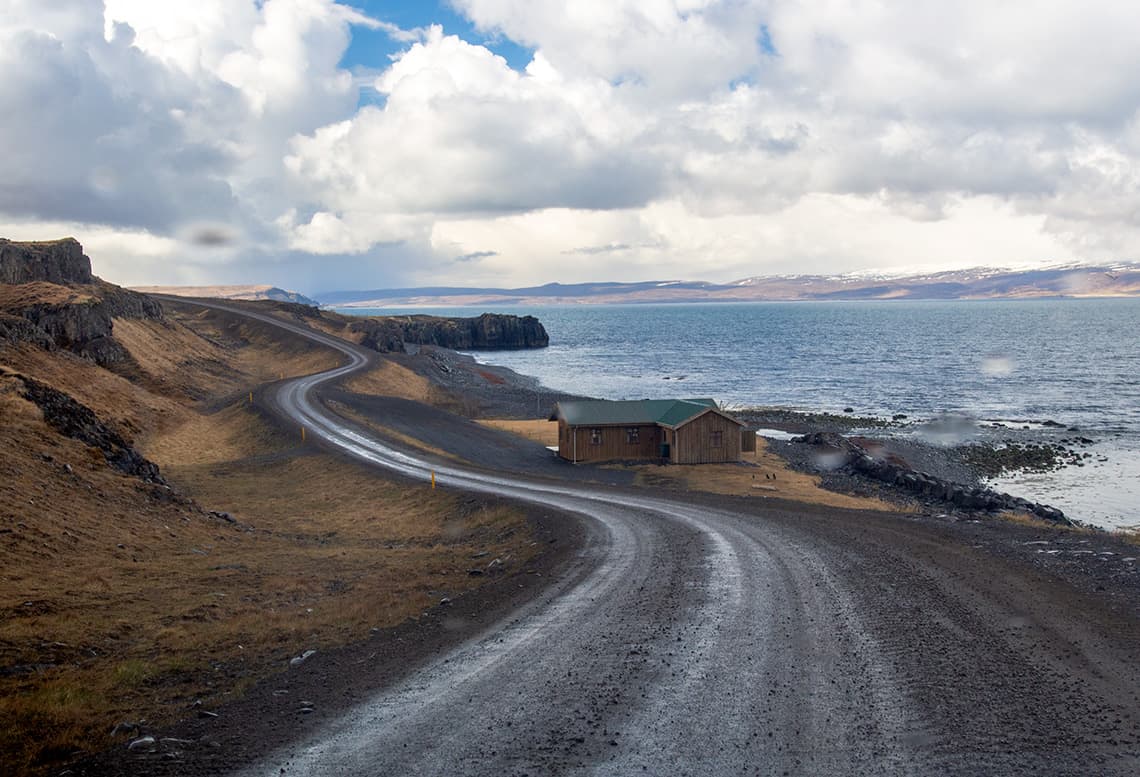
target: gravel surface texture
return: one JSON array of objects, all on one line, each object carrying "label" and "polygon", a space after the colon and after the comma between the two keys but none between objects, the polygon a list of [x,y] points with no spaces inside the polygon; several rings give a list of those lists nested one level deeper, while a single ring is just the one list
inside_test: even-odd
[{"label": "gravel surface texture", "polygon": [[[453,434],[448,451],[478,465],[423,459],[331,416],[314,397],[320,377],[284,383],[271,397],[276,411],[309,424],[327,445],[417,478],[436,469],[442,486],[493,492],[528,504],[552,549],[536,567],[362,644],[314,658],[252,689],[243,700],[165,732],[153,752],[117,750],[73,773],[300,775],[785,774],[1131,775],[1140,772],[1140,581],[1135,566],[1140,549],[1099,533],[1077,533],[934,512],[915,516],[848,511],[765,500],[674,494],[592,482],[592,467],[540,472],[512,468],[509,445],[492,460],[484,436]],[[375,357],[343,345],[355,365]]]}]

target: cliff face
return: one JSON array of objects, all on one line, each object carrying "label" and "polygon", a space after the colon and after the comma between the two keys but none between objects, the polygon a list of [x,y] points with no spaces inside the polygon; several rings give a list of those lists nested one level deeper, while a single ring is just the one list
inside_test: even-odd
[{"label": "cliff face", "polygon": [[363,334],[362,344],[381,352],[401,351],[405,343],[438,346],[456,350],[541,348],[549,345],[549,336],[536,317],[486,313],[474,318],[447,318],[428,316],[386,317],[372,317],[353,320],[349,325],[349,331]]},{"label": "cliff face", "polygon": [[63,285],[93,283],[90,260],[83,252],[81,245],[73,237],[55,241],[33,242],[16,242],[0,238],[0,284],[21,284],[40,281]]},{"label": "cliff face", "polygon": [[129,360],[127,352],[112,336],[113,318],[158,319],[163,318],[161,306],[153,299],[104,282],[92,275],[90,261],[77,241],[69,239],[47,242],[17,242],[0,239],[0,340],[11,342],[30,342],[41,347],[65,349],[89,358],[104,367]]}]

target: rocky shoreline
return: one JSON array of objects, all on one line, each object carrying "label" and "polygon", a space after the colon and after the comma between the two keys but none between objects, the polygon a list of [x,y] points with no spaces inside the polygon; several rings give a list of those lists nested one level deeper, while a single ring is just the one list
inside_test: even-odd
[{"label": "rocky shoreline", "polygon": [[1105,456],[1088,450],[1098,442],[1084,435],[1080,429],[1051,420],[976,420],[955,415],[916,420],[899,413],[890,418],[807,412],[782,408],[751,408],[738,411],[737,416],[754,428],[769,428],[798,434],[800,442],[770,440],[768,444],[800,470],[819,474],[826,487],[849,493],[869,493],[902,502],[917,500],[930,508],[956,511],[1022,514],[1060,525],[1087,526],[1056,507],[1001,492],[986,483],[1005,476],[1046,473],[1108,461]]},{"label": "rocky shoreline", "polygon": [[791,442],[811,446],[817,451],[816,459],[833,461],[836,469],[845,468],[854,473],[887,484],[917,498],[932,502],[942,502],[960,509],[994,512],[1008,511],[1030,515],[1057,524],[1070,526],[1075,524],[1059,509],[1006,494],[984,486],[965,484],[914,468],[899,456],[886,452],[885,446],[864,438],[849,438],[833,433],[818,432],[796,438]]},{"label": "rocky shoreline", "polygon": [[[752,429],[773,429],[800,435],[798,442],[770,439],[767,445],[796,469],[818,475],[824,488],[858,496],[872,495],[909,506],[917,502],[932,510],[971,513],[1015,513],[1063,526],[1079,525],[1056,507],[997,491],[984,482],[1002,475],[1021,472],[1046,472],[1069,466],[1082,466],[1094,455],[1083,449],[1094,443],[1077,429],[1049,420],[1030,423],[994,420],[983,423],[950,416],[924,420],[898,413],[888,418],[856,415],[851,407],[837,413],[770,408],[726,408]],[[322,319],[342,325],[359,342],[422,375],[456,398],[456,411],[471,418],[545,418],[557,401],[585,398],[548,388],[535,379],[507,368],[485,364],[455,349],[544,347],[549,342],[541,323],[534,318],[487,314],[462,320],[425,316],[353,317],[291,303],[270,303],[303,319]],[[981,443],[971,438],[982,428],[989,438]]]},{"label": "rocky shoreline", "polygon": [[[773,429],[799,435],[791,440],[767,439],[768,449],[784,458],[792,468],[818,475],[824,488],[860,496],[872,495],[901,504],[922,504],[926,510],[974,515],[1008,513],[1024,515],[1062,527],[1082,525],[1055,507],[997,491],[984,483],[988,479],[1015,472],[1046,472],[1069,466],[1082,466],[1093,455],[1083,450],[1095,441],[1077,434],[1059,439],[1016,439],[1011,433],[1030,434],[1035,426],[1050,432],[1070,430],[1054,421],[1038,422],[1032,426],[991,422],[992,429],[1010,434],[981,442],[970,440],[944,446],[906,433],[942,423],[946,420],[924,421],[897,414],[890,418],[772,408],[730,409],[752,429]],[[425,349],[415,363],[441,385],[474,399],[475,416],[533,418],[558,401],[576,397],[541,386],[535,379],[504,368],[484,365],[465,355],[442,349]]]}]

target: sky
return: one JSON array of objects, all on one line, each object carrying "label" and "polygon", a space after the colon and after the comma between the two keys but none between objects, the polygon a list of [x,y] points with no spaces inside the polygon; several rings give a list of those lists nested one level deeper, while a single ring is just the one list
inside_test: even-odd
[{"label": "sky", "polygon": [[508,286],[599,280],[733,280],[757,275],[868,273],[1136,260],[1140,251],[1140,10],[1133,0],[611,0],[459,0],[339,3],[327,0],[0,0],[0,236],[17,239],[79,238],[101,277],[123,285],[266,283],[304,292],[431,285]]}]

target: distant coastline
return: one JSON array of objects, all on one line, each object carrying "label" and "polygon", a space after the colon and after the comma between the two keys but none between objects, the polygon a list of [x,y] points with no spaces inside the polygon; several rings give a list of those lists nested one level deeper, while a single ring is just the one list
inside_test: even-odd
[{"label": "distant coastline", "polygon": [[667,304],[829,301],[957,300],[1112,298],[1140,298],[1140,264],[1133,263],[1097,266],[1069,265],[1029,270],[1015,270],[986,268],[904,276],[852,275],[830,276],[807,275],[751,277],[723,284],[670,280],[565,284],[554,283],[526,288],[426,287],[348,291],[330,291],[314,295],[323,306],[342,308],[400,307],[543,306],[579,304]]}]

